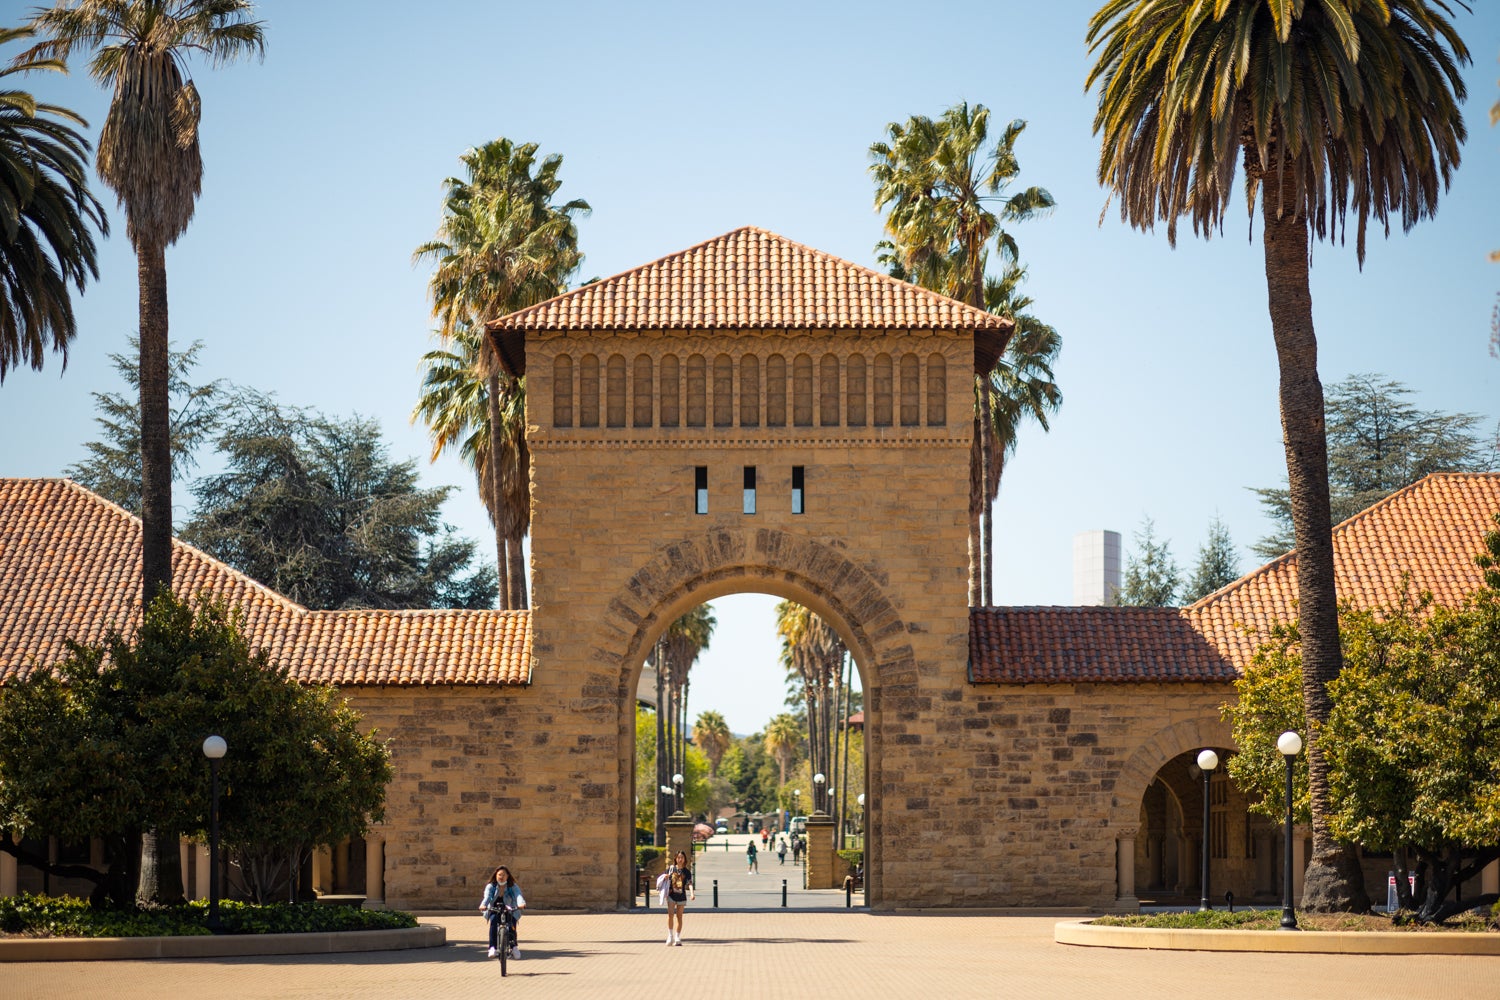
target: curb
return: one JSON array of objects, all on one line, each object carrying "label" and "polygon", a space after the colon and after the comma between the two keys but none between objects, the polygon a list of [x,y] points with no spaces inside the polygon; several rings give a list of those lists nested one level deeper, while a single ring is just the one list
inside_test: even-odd
[{"label": "curb", "polygon": [[0,940],[0,962],[88,961],[129,959],[234,957],[278,955],[346,953],[440,947],[446,943],[446,930],[442,926],[422,924],[415,928],[287,934],[170,936],[127,938],[29,938]]},{"label": "curb", "polygon": [[1500,934],[1486,933],[1432,932],[1266,931],[1219,929],[1183,929],[1095,926],[1090,919],[1060,921],[1054,928],[1054,941],[1060,944],[1108,948],[1227,952],[1500,956]]}]

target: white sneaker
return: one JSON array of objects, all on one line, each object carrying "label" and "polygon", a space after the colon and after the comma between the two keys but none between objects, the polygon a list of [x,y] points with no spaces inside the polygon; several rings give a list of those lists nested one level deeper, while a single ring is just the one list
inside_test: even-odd
[{"label": "white sneaker", "polygon": [[513,946],[510,953],[511,959],[520,960],[521,954],[518,946]]},{"label": "white sneaker", "polygon": [[497,949],[491,946],[488,950],[488,958],[496,958],[498,954]]},{"label": "white sneaker", "polygon": [[673,932],[669,931],[665,942],[666,946],[672,946],[674,942],[674,937]]},{"label": "white sneaker", "polygon": [[680,934],[674,936],[674,946],[681,946],[682,942]]}]

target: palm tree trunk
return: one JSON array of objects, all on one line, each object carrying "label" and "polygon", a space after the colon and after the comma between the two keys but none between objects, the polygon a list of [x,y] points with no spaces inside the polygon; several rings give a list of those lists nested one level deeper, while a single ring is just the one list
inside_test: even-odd
[{"label": "palm tree trunk", "polygon": [[968,602],[970,607],[983,607],[982,590],[982,566],[981,517],[983,489],[982,463],[981,418],[976,414],[973,421],[973,435],[971,440],[968,524],[969,573]]},{"label": "palm tree trunk", "polygon": [[496,539],[497,565],[497,609],[507,609],[509,602],[508,597],[510,590],[509,578],[510,562],[508,555],[508,543],[498,526],[495,531]]},{"label": "palm tree trunk", "polygon": [[982,490],[981,523],[980,533],[982,540],[981,556],[982,560],[981,601],[984,607],[993,606],[993,497],[991,489],[991,468],[993,464],[995,441],[993,422],[992,384],[986,376],[981,384],[981,462],[980,466]]},{"label": "palm tree trunk", "polygon": [[490,478],[491,516],[496,531],[497,562],[500,566],[501,585],[499,595],[500,609],[517,609],[514,598],[513,562],[510,557],[505,506],[505,495],[501,465],[502,445],[498,371],[492,365],[490,374],[486,378],[486,407],[490,445],[488,468]]},{"label": "palm tree trunk", "polygon": [[656,685],[656,742],[655,746],[656,784],[651,793],[658,807],[654,810],[655,816],[654,844],[661,846],[665,845],[664,811],[662,807],[663,797],[660,789],[665,783],[665,754],[666,740],[664,711],[665,681],[665,672],[663,660],[663,644],[659,641],[656,646],[655,655]]},{"label": "palm tree trunk", "polygon": [[511,590],[511,606],[516,609],[525,609],[529,607],[529,599],[525,560],[521,535],[517,534],[507,540],[507,550],[510,561],[508,576],[509,586]]},{"label": "palm tree trunk", "polygon": [[169,343],[167,280],[163,247],[157,243],[137,246],[139,294],[139,376],[142,524],[142,608],[149,604],[160,588],[171,589],[172,486],[170,444]]},{"label": "palm tree trunk", "polygon": [[1306,875],[1303,907],[1313,913],[1369,909],[1358,862],[1352,848],[1333,839],[1329,826],[1329,775],[1321,736],[1333,707],[1326,686],[1338,676],[1342,667],[1332,544],[1324,397],[1317,371],[1317,349],[1308,276],[1308,220],[1290,215],[1278,218],[1274,175],[1265,175],[1262,187],[1265,258],[1270,313],[1280,372],[1280,402],[1292,519],[1295,535],[1304,703],[1308,722],[1306,746],[1310,777],[1313,853]]}]

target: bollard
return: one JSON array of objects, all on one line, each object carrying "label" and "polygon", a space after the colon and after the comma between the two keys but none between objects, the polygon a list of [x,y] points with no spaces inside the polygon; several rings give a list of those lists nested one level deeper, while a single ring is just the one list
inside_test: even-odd
[{"label": "bollard", "polygon": [[715,878],[712,883],[713,889],[713,908],[719,908],[719,881]]},{"label": "bollard", "polygon": [[782,897],[781,906],[786,909],[787,905],[787,879],[781,879],[781,893]]},{"label": "bollard", "polygon": [[[644,908],[649,910],[650,906],[650,900],[652,893],[651,883],[648,880],[644,894]],[[638,885],[641,879],[639,878],[641,870],[637,865],[637,881]]]},{"label": "bollard", "polygon": [[1234,895],[1232,891],[1226,891],[1225,898],[1228,908],[1229,913],[1234,913]]},{"label": "bollard", "polygon": [[846,877],[845,883],[846,895],[846,908],[852,908],[853,881],[853,877]]}]

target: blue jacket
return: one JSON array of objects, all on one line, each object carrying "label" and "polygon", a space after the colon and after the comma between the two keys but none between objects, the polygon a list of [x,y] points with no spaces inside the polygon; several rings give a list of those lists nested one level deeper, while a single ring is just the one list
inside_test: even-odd
[{"label": "blue jacket", "polygon": [[[518,922],[522,914],[519,907],[525,905],[525,899],[516,885],[512,884],[503,890],[504,904],[514,909],[513,918]],[[497,914],[489,908],[495,906],[497,893],[500,888],[499,883],[486,883],[482,904],[486,909],[486,918],[491,920],[496,919]]]}]

